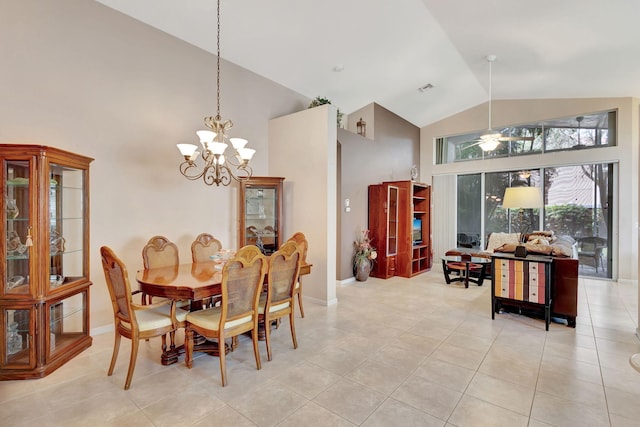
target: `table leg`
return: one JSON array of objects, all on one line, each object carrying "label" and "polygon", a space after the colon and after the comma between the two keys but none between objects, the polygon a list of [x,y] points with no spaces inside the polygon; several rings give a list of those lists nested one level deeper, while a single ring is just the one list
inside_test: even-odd
[{"label": "table leg", "polygon": [[442,262],[443,266],[443,271],[446,283],[446,284],[450,284],[451,282],[450,276],[449,275],[450,271],[447,267],[447,263],[443,258]]},{"label": "table leg", "polygon": [[477,282],[478,287],[483,285],[484,278],[485,280],[487,265],[482,263],[480,272]]},{"label": "table leg", "polygon": [[465,288],[468,288],[469,286],[469,262],[465,262],[465,276],[464,280]]}]

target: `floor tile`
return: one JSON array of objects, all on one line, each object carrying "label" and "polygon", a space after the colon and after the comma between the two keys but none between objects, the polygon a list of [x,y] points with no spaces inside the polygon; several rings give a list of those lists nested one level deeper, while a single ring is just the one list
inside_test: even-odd
[{"label": "floor tile", "polygon": [[343,379],[334,384],[314,398],[313,402],[334,413],[356,424],[360,424],[384,401],[385,395],[374,390],[349,380]]},{"label": "floor tile", "polygon": [[[160,365],[160,339],[142,342],[130,391],[123,390],[131,344],[124,339],[113,377],[106,376],[113,347],[113,333],[95,335],[92,346],[43,379],[23,381],[0,381],[0,424],[10,426],[149,426],[176,425],[249,427],[254,426],[402,426],[527,425],[531,427],[560,426],[635,426],[640,418],[640,374],[629,366],[629,355],[640,348],[640,342],[635,335],[637,320],[637,285],[579,279],[579,313],[576,329],[553,323],[547,333],[541,320],[510,314],[499,315],[492,321],[489,306],[490,287],[457,288],[445,285],[441,271],[435,270],[412,278],[370,279],[363,284],[339,286],[337,292],[338,304],[326,307],[309,302],[305,306],[306,318],[295,317],[299,347],[294,351],[286,322],[273,332],[274,358],[268,363],[264,345],[261,341],[262,369],[257,371],[249,337],[241,337],[240,348],[226,357],[229,384],[222,388],[218,358],[197,352],[192,370],[185,367],[183,356],[175,366]],[[183,342],[183,331],[177,332],[177,344]]]},{"label": "floor tile", "polygon": [[456,426],[463,427],[502,427],[500,426],[509,427],[527,426],[528,421],[528,417],[516,413],[484,401],[471,396],[465,395],[455,409],[448,422]]},{"label": "floor tile", "polygon": [[534,387],[515,384],[504,380],[480,373],[478,373],[473,379],[466,390],[465,395],[471,396],[528,417],[530,413],[534,394]]},{"label": "floor tile", "polygon": [[364,427],[381,427],[396,426],[409,427],[413,426],[418,427],[442,427],[445,423],[443,420],[439,419],[394,399],[390,398],[382,403],[376,410],[362,425]]},{"label": "floor tile", "polygon": [[609,425],[609,418],[606,410],[595,408],[563,399],[541,392],[536,392],[532,410],[531,417],[544,422],[557,426],[605,426]]},{"label": "floor tile", "polygon": [[440,419],[445,420],[449,417],[462,395],[462,393],[427,380],[417,375],[413,375],[390,396],[395,399],[425,412]]}]

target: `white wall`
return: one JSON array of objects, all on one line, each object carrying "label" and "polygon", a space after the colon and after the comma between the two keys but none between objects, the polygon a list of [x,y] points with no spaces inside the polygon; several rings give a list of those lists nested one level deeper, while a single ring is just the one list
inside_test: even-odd
[{"label": "white wall", "polygon": [[[91,329],[113,325],[113,315],[99,256],[99,246],[110,245],[127,265],[134,287],[134,272],[142,267],[141,249],[151,236],[162,233],[179,245],[181,261],[190,261],[190,244],[197,234],[208,231],[220,239],[226,247],[236,247],[237,187],[209,187],[202,183],[187,181],[178,171],[180,156],[175,144],[181,142],[198,142],[194,131],[203,128],[203,117],[216,114],[216,57],[93,1],[61,0],[56,1],[22,0],[3,3],[0,15],[0,49],[3,59],[0,74],[3,90],[0,105],[0,142],[5,143],[34,143],[53,146],[96,158],[91,167],[91,215],[90,258],[92,286],[91,291]],[[307,108],[310,99],[223,60],[221,82],[221,114],[235,123],[230,135],[245,137],[257,152],[252,162],[255,175],[269,175],[268,119]]]},{"label": "white wall", "polygon": [[[601,111],[618,109],[618,146],[591,150],[558,152],[551,155],[533,155],[440,165],[434,165],[434,140],[438,137],[475,131],[486,128],[487,107],[486,103],[425,127],[421,131],[421,172],[425,176],[506,170],[515,170],[549,166],[566,165],[594,162],[617,162],[619,173],[617,197],[618,204],[613,217],[618,219],[614,225],[614,245],[617,249],[614,259],[614,273],[619,281],[638,281],[638,161],[639,157],[638,142],[638,100],[633,98],[599,98],[595,99],[566,99],[493,101],[494,128],[555,118],[576,116]],[[439,224],[434,223],[434,229]]]},{"label": "white wall", "polygon": [[337,226],[336,225],[337,157],[336,130],[336,108],[327,104],[271,120],[269,124],[269,138],[270,144],[269,169],[271,174],[285,177],[284,220],[285,235],[289,236],[298,231],[304,232],[309,244],[307,259],[313,265],[310,275],[303,278],[303,297],[328,305],[336,303],[336,260],[335,255]]}]

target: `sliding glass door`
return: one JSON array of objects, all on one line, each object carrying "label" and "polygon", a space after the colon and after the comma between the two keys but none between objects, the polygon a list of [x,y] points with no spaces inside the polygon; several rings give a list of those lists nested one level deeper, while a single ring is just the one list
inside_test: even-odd
[{"label": "sliding glass door", "polygon": [[542,169],[469,174],[457,176],[457,240],[459,246],[480,247],[480,235],[485,237],[491,232],[517,232],[516,221],[517,212],[501,208],[506,188],[520,186],[542,187],[544,196],[544,214],[541,226],[539,209],[524,209],[524,214],[530,231],[543,229],[570,236],[576,240],[580,266],[580,274],[586,276],[612,278],[612,247],[613,163],[598,163],[573,166],[550,167]]},{"label": "sliding glass door", "polygon": [[584,165],[547,168],[545,175],[545,223],[547,228],[558,233],[570,235],[578,242],[578,253],[580,261],[580,274],[587,276],[611,278],[611,246],[612,204],[613,164],[600,163]]}]

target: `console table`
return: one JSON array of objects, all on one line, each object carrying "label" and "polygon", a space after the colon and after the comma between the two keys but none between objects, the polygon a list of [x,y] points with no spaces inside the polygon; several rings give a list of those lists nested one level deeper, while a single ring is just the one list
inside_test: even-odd
[{"label": "console table", "polygon": [[533,308],[544,311],[545,328],[548,332],[551,315],[551,308],[552,298],[551,281],[552,257],[530,255],[525,258],[519,258],[507,253],[492,254],[492,269],[493,273],[492,288],[492,319],[496,318],[495,313],[500,310],[502,304],[516,306],[520,309],[524,308]]}]

